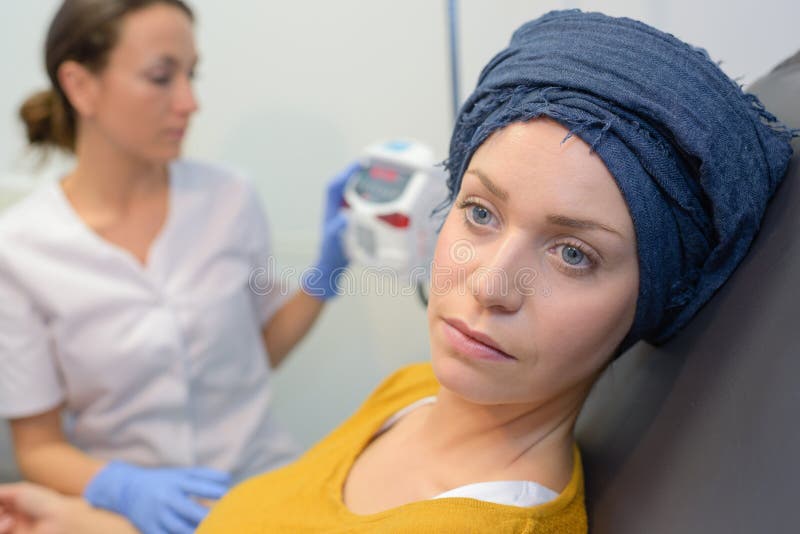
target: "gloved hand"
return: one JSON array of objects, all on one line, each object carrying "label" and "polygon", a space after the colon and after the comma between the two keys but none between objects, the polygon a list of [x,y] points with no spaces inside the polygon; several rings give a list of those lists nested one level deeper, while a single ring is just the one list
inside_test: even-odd
[{"label": "gloved hand", "polygon": [[229,475],[209,468],[144,468],[113,460],[91,480],[84,492],[85,499],[94,506],[112,511],[127,517],[142,534],[191,534],[208,513],[208,509],[191,498],[219,499],[227,490],[231,483]]},{"label": "gloved hand", "polygon": [[343,203],[343,195],[346,183],[350,176],[360,168],[359,163],[353,163],[335,177],[328,183],[325,202],[322,237],[322,241],[317,261],[312,268],[305,272],[301,282],[303,289],[310,295],[324,301],[336,296],[337,283],[349,262],[345,254],[342,239],[342,234],[347,224],[346,215],[340,211]]}]

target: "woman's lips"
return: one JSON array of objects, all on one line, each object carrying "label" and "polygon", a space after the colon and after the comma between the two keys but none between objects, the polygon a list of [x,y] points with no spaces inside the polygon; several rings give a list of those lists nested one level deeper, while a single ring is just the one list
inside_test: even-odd
[{"label": "woman's lips", "polygon": [[165,132],[168,138],[174,141],[178,141],[182,140],[185,135],[186,129],[184,128],[168,128]]},{"label": "woman's lips", "polygon": [[456,319],[445,319],[443,327],[445,336],[448,341],[459,353],[481,359],[497,361],[502,361],[517,360],[513,357],[500,349],[498,344],[489,336],[476,331],[471,330],[464,322]]}]

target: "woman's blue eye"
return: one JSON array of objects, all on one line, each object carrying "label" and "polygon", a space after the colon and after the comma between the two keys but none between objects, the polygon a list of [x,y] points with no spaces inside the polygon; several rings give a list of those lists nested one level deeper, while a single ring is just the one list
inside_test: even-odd
[{"label": "woman's blue eye", "polygon": [[481,206],[476,205],[472,207],[472,217],[473,221],[477,224],[482,225],[488,224],[491,220],[492,216],[490,212],[485,208]]},{"label": "woman's blue eye", "polygon": [[562,259],[567,263],[571,265],[578,265],[582,263],[585,257],[585,254],[575,247],[566,245],[562,249]]}]

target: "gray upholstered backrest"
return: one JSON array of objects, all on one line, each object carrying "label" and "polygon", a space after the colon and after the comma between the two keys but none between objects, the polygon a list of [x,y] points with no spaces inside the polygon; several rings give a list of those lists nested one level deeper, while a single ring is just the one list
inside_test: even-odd
[{"label": "gray upholstered backrest", "polygon": [[[800,140],[795,139],[795,155],[785,180],[771,204],[760,233],[750,253],[733,277],[680,335],[659,349],[641,343],[614,363],[592,393],[577,427],[586,466],[588,508],[592,534],[747,534],[800,532],[800,154]],[[748,89],[760,96],[767,108],[792,127],[800,129],[800,52]]]}]

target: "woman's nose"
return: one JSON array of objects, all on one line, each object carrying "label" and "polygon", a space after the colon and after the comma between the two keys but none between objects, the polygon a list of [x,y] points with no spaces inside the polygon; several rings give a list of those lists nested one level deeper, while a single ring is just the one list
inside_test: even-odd
[{"label": "woman's nose", "polygon": [[182,76],[178,82],[174,103],[176,111],[180,114],[190,114],[196,111],[199,107],[197,100],[195,96],[191,78],[187,74],[186,76]]},{"label": "woman's nose", "polygon": [[467,281],[467,287],[474,297],[483,307],[506,313],[512,313],[518,311],[523,305],[526,294],[523,288],[519,287],[520,274],[530,269],[527,265],[531,264],[530,247],[515,238],[511,237],[498,243],[476,249],[475,267],[469,275]]}]

